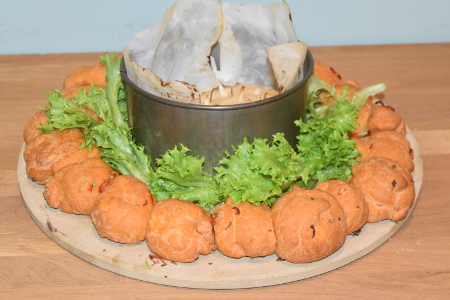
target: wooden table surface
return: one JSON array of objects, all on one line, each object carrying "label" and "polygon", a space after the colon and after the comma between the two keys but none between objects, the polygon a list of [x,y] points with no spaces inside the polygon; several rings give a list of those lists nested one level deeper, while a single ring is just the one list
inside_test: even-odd
[{"label": "wooden table surface", "polygon": [[443,299],[450,296],[450,54],[450,43],[440,44],[319,47],[310,49],[316,60],[321,60],[331,65],[346,79],[356,79],[363,86],[384,82],[388,85],[383,100],[395,108],[409,126],[420,144],[424,168],[424,178],[419,201],[414,212],[402,228],[388,241],[371,253],[348,265],[317,277],[276,286],[237,290],[204,290],[173,287],[154,284],[124,277],[92,265],[69,253],[47,237],[36,225],[28,214],[21,197],[17,180],[16,169],[19,152],[22,145],[22,129],[26,122],[37,110],[37,106],[46,104],[45,92],[61,88],[65,76],[79,66],[97,63],[101,53],[32,55],[0,55],[0,167],[0,299],[50,299],[54,298],[75,299],[162,299],[280,299],[346,299],[350,298],[373,299]]}]

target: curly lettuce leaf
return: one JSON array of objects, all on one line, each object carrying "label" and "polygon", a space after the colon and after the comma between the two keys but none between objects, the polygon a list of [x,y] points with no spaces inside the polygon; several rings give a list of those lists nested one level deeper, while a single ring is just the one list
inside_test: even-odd
[{"label": "curly lettuce leaf", "polygon": [[183,145],[179,147],[169,150],[156,160],[157,166],[155,169],[157,179],[150,184],[152,192],[158,200],[169,198],[175,198],[192,202],[197,204],[205,208],[211,212],[217,204],[222,201],[219,195],[216,184],[211,176],[203,171],[203,166],[204,158],[187,155],[191,150]]},{"label": "curly lettuce leaf", "polygon": [[279,133],[273,136],[273,140],[270,144],[267,139],[256,138],[251,144],[245,138],[243,143],[234,149],[234,154],[229,154],[219,162],[219,166],[213,169],[216,171],[215,179],[219,186],[220,193],[226,197],[231,197],[235,204],[246,201],[256,205],[271,205],[280,194],[294,182],[298,179],[301,168],[299,157],[294,148],[288,143],[283,134]]},{"label": "curly lettuce leaf", "polygon": [[331,104],[322,118],[310,118],[306,122],[299,120],[295,122],[300,130],[297,147],[303,167],[301,175],[301,185],[311,188],[318,182],[334,179],[346,180],[351,174],[351,167],[356,164],[356,159],[359,154],[355,147],[355,142],[349,138],[348,132],[353,132],[355,128],[356,120],[359,110],[353,105],[349,104],[348,99],[338,99]]},{"label": "curly lettuce leaf", "polygon": [[[96,120],[84,110],[81,107],[87,98],[86,90],[82,88],[79,91],[79,95],[80,101],[74,101],[70,99],[67,100],[63,98],[61,92],[57,90],[46,94],[48,101],[47,108],[41,108],[45,111],[47,118],[47,124],[41,124],[38,128],[44,133],[57,129],[61,130],[75,128],[80,128],[85,134],[85,141],[82,147],[88,147],[90,150],[95,141],[92,136],[92,132],[90,129],[100,124],[101,123]],[[96,97],[93,95],[101,94],[103,91],[94,87],[89,91],[90,97]]]}]

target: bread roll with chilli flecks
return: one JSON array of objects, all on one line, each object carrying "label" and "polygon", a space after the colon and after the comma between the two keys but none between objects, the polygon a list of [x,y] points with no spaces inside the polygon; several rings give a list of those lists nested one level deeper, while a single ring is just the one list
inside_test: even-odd
[{"label": "bread roll with chilli flecks", "polygon": [[99,196],[95,205],[91,213],[91,219],[99,235],[119,243],[130,244],[135,244],[144,240],[145,236],[147,221],[154,204],[156,200],[149,190],[146,184],[138,179],[129,175],[119,175],[112,180],[106,186],[104,190]]},{"label": "bread roll with chilli flecks", "polygon": [[412,205],[415,198],[415,188],[412,176],[407,169],[397,162],[386,158],[372,158],[354,166],[352,170],[353,176],[348,181],[363,193],[369,206],[369,211],[368,222],[372,223],[384,220],[389,219],[395,222],[402,220],[407,216],[409,210]]},{"label": "bread roll with chilli flecks", "polygon": [[263,257],[275,253],[276,239],[271,216],[270,207],[263,205],[259,206],[246,202],[242,202],[236,205],[233,204],[231,197],[223,204],[217,206],[214,212],[215,217],[214,222],[214,229],[218,250],[223,254],[232,258],[251,257]]},{"label": "bread roll with chilli flecks", "polygon": [[281,258],[293,263],[308,263],[321,260],[329,256],[338,250],[344,244],[347,233],[347,228],[344,210],[336,199],[330,194],[321,190],[315,189],[311,190],[294,186],[292,190],[286,193],[277,200],[272,208],[272,218],[275,230],[277,243],[276,250],[276,254]]},{"label": "bread roll with chilli flecks", "polygon": [[367,136],[357,139],[356,140],[356,145],[357,149],[362,155],[357,158],[361,161],[376,157],[384,157],[396,161],[405,167],[411,173],[414,169],[414,163],[413,161],[414,153],[407,139],[401,134],[395,131],[377,131]]},{"label": "bread roll with chilli flecks", "polygon": [[77,163],[71,164],[63,168],[52,177],[46,185],[43,197],[52,208],[58,208],[62,211],[67,213],[85,215],[90,215],[99,195],[104,187],[109,181],[112,175],[115,174],[109,165],[100,158],[90,158]]},{"label": "bread roll with chilli flecks", "polygon": [[367,203],[363,194],[356,188],[342,180],[329,180],[317,184],[315,188],[329,193],[337,199],[341,205],[345,213],[347,226],[347,234],[351,234],[358,231],[366,224],[369,211]]}]

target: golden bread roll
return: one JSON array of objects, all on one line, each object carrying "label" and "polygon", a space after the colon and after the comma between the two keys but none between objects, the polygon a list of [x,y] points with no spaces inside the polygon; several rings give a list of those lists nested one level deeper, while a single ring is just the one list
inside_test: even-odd
[{"label": "golden bread roll", "polygon": [[406,126],[402,118],[395,111],[392,107],[386,105],[380,100],[369,98],[361,109],[357,118],[357,127],[355,130],[355,135],[364,136],[377,131],[396,131],[402,135],[406,135]]},{"label": "golden bread roll", "polygon": [[23,133],[23,138],[26,144],[30,143],[33,139],[41,135],[41,130],[37,128],[37,126],[45,124],[47,124],[47,118],[45,113],[43,110],[39,110],[28,120],[24,128]]},{"label": "golden bread roll", "polygon": [[411,173],[414,169],[414,164],[413,159],[414,153],[408,140],[401,134],[395,131],[377,131],[369,135],[355,140],[357,149],[361,154],[358,159],[361,161],[376,157],[382,157],[390,159],[399,163],[405,167]]},{"label": "golden bread roll", "polygon": [[224,204],[217,206],[214,212],[214,229],[217,247],[220,252],[225,255],[233,258],[250,257],[263,257],[275,253],[276,239],[271,217],[270,207],[262,205],[258,206],[245,202],[234,205],[230,197]]},{"label": "golden bread roll", "polygon": [[276,248],[276,254],[281,258],[293,263],[308,263],[318,261],[327,257],[334,253],[344,244],[347,234],[347,228],[344,210],[336,199],[330,194],[321,190],[315,189],[311,190],[294,186],[292,190],[286,193],[276,201],[272,208],[272,218],[275,230],[277,243]]},{"label": "golden bread roll", "polygon": [[89,158],[77,163],[71,164],[63,168],[52,177],[46,185],[43,197],[52,208],[58,208],[62,211],[67,213],[85,215],[90,215],[99,195],[103,188],[109,181],[113,171],[109,165],[99,158]]},{"label": "golden bread roll", "polygon": [[314,63],[314,75],[316,76],[323,81],[330,84],[336,84],[340,83],[342,79],[340,75],[333,68],[327,64],[321,61],[315,60]]},{"label": "golden bread roll", "polygon": [[147,224],[146,242],[151,252],[161,258],[173,261],[186,263],[194,261],[201,255],[206,255],[216,249],[213,230],[212,219],[212,215],[204,209],[197,205],[186,201],[175,199],[164,199],[155,204]]},{"label": "golden bread roll", "polygon": [[365,197],[369,207],[369,211],[368,222],[372,223],[387,219],[397,222],[405,218],[415,198],[415,189],[412,177],[408,170],[399,163],[386,158],[372,158],[354,166],[352,169],[353,176],[348,181],[361,191]]},{"label": "golden bread roll", "polygon": [[93,223],[99,235],[116,242],[126,244],[135,244],[145,240],[146,225],[152,209],[156,200],[149,190],[145,183],[134,177],[127,175],[119,175],[111,180],[100,194],[95,205],[92,210],[91,217]]},{"label": "golden bread roll", "polygon": [[364,196],[361,191],[360,191],[345,181],[339,180],[329,180],[317,184],[315,188],[329,193],[335,197],[343,208],[346,218],[347,230],[347,234],[351,234],[358,231],[366,224],[369,212],[368,205]]},{"label": "golden bread roll", "polygon": [[61,131],[57,130],[40,135],[31,141],[26,147],[24,151],[24,157],[26,164],[26,172],[29,178],[40,184],[46,184],[52,176],[64,167],[70,164],[79,162],[88,158],[101,158],[100,151],[94,145],[90,151],[86,148],[80,148],[85,141],[84,136],[78,129],[66,129]]},{"label": "golden bread roll", "polygon": [[106,87],[106,68],[105,64],[97,64],[90,66],[83,66],[78,68],[71,73],[64,81],[63,85],[63,89],[66,89],[70,87],[83,85],[84,84],[92,84],[96,86],[102,87]]}]

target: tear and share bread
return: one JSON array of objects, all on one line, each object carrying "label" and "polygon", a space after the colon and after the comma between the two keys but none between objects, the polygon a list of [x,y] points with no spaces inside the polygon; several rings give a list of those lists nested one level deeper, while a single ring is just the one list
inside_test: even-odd
[{"label": "tear and share bread", "polygon": [[73,214],[90,215],[93,208],[101,191],[102,187],[108,183],[113,173],[111,167],[100,158],[89,158],[77,163],[71,164],[63,168],[52,177],[46,185],[43,197],[52,208],[58,208],[64,212]]},{"label": "tear and share bread", "polygon": [[347,229],[347,234],[351,234],[358,231],[366,224],[369,212],[368,204],[364,196],[360,190],[342,180],[329,180],[317,184],[315,188],[322,190],[331,194],[338,200],[344,211],[346,217]]},{"label": "tear and share bread", "polygon": [[377,131],[395,131],[399,133],[404,136],[406,133],[406,126],[403,120],[395,111],[393,107],[385,105],[381,100],[371,98],[370,96],[367,100],[365,104],[361,109],[357,118],[357,127],[355,130],[355,135],[359,135],[364,136],[369,133],[373,133]]},{"label": "tear and share bread", "polygon": [[395,131],[377,131],[367,136],[360,138],[356,140],[356,146],[361,155],[358,159],[361,161],[376,157],[382,157],[390,159],[399,163],[405,167],[411,173],[414,169],[414,164],[413,160],[414,154],[409,142],[403,135]]},{"label": "tear and share bread", "polygon": [[98,148],[93,146],[91,151],[86,148],[80,148],[85,141],[84,136],[78,129],[66,129],[61,131],[57,130],[40,135],[31,141],[26,147],[24,151],[24,159],[26,163],[26,171],[29,178],[40,184],[46,184],[52,176],[64,167],[70,164],[79,162],[88,158],[101,158],[100,152]]},{"label": "tear and share bread", "polygon": [[275,230],[277,243],[276,250],[276,254],[281,258],[293,263],[308,263],[318,261],[327,257],[334,253],[344,244],[347,233],[347,227],[344,210],[336,199],[329,193],[316,189],[311,190],[294,186],[292,190],[286,193],[277,200],[272,208],[272,218]]},{"label": "tear and share bread", "polygon": [[271,217],[270,207],[263,205],[257,206],[247,202],[241,202],[235,206],[230,198],[223,204],[217,206],[214,212],[215,217],[214,224],[214,228],[216,243],[219,251],[223,254],[232,258],[251,257],[263,257],[275,253],[276,239]]},{"label": "tear and share bread", "polygon": [[397,162],[386,158],[372,158],[354,166],[352,170],[353,176],[348,180],[352,185],[361,190],[365,197],[369,207],[369,211],[368,222],[372,223],[387,219],[397,222],[405,218],[415,198],[415,188],[412,176],[407,169]]},{"label": "tear and share bread", "polygon": [[144,241],[147,222],[154,204],[156,200],[149,190],[146,184],[134,177],[127,175],[119,175],[109,182],[99,196],[95,205],[91,213],[91,219],[99,235],[119,243],[130,244],[135,244]]},{"label": "tear and share bread", "polygon": [[206,255],[217,248],[214,239],[212,220],[212,215],[204,209],[197,205],[186,201],[175,199],[165,199],[156,203],[148,220],[146,238],[147,245],[153,253],[161,258],[173,261],[186,263],[194,261],[201,255]]},{"label": "tear and share bread", "polygon": [[24,128],[23,133],[23,138],[25,143],[28,144],[35,138],[41,135],[41,130],[37,128],[37,126],[45,124],[47,124],[47,118],[45,113],[43,110],[39,110],[28,120]]}]

